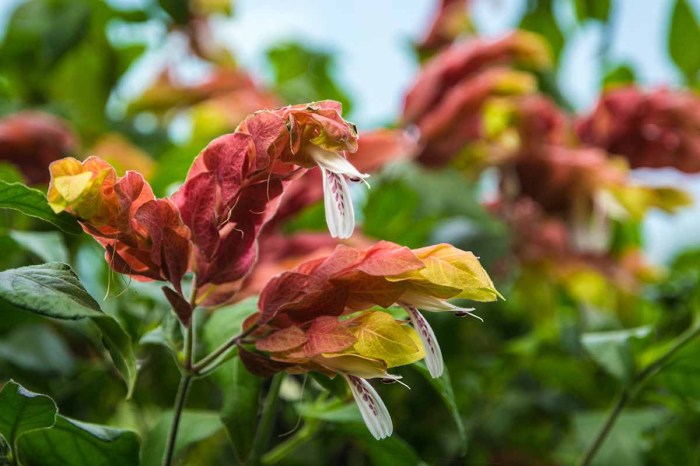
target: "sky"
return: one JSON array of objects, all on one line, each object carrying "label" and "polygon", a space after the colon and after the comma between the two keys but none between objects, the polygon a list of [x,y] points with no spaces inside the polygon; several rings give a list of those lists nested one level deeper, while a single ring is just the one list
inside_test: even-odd
[{"label": "sky", "polygon": [[[348,3],[322,0],[235,0],[235,16],[231,19],[217,21],[215,29],[217,36],[234,51],[241,64],[256,76],[265,77],[269,72],[263,59],[266,48],[282,40],[295,40],[333,52],[336,57],[336,77],[353,98],[355,109],[350,118],[363,130],[391,122],[400,111],[403,94],[418,69],[409,44],[427,28],[436,0],[354,0]],[[613,32],[608,52],[613,62],[625,61],[633,65],[642,83],[648,86],[675,85],[679,78],[665,51],[668,23],[674,0],[613,0]],[[599,70],[594,59],[600,48],[600,29],[595,23],[577,29],[562,55],[562,65],[558,78],[561,89],[578,110],[584,111],[593,106],[598,92]],[[692,236],[678,234],[690,228],[699,229],[700,209],[690,209],[672,217],[657,212],[651,215],[645,226],[649,255],[654,262],[665,262],[680,248],[693,241]],[[472,0],[474,20],[479,30],[487,36],[497,36],[509,30],[518,22],[527,0]],[[169,44],[168,53],[148,56],[129,76],[123,90],[126,94],[136,93],[152,79],[163,60],[179,60],[178,44]],[[664,173],[638,173],[639,179],[670,182],[690,189],[700,200],[700,183],[693,178],[670,172]],[[0,33],[13,7],[21,0],[0,0]],[[127,7],[141,5],[145,0],[108,0],[113,4]],[[555,13],[567,24],[571,23],[571,11],[560,7]],[[158,30],[145,32],[152,44],[157,42]],[[700,0],[690,0],[694,8],[700,13]],[[115,34],[130,35],[132,31],[116,31]],[[190,72],[196,76],[198,69],[193,65]],[[569,2],[556,2],[560,6]]]}]

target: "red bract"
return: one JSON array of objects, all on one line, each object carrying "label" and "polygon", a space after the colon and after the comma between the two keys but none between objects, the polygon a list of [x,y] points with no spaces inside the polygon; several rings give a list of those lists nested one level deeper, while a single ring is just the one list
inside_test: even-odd
[{"label": "red bract", "polygon": [[584,143],[603,148],[611,153],[625,156],[629,161],[632,168],[645,167],[673,167],[686,172],[700,172],[700,99],[691,91],[675,91],[667,89],[659,89],[649,92],[633,87],[612,90],[604,95],[592,113],[578,123],[577,132]]},{"label": "red bract", "polygon": [[301,173],[298,167],[309,168],[314,166],[313,155],[316,151],[341,151],[354,148],[356,137],[355,129],[340,117],[340,105],[332,102],[321,102],[313,105],[301,105],[253,114],[243,122],[235,133],[221,137],[210,144],[196,159],[183,186],[174,197],[184,221],[191,229],[194,246],[194,270],[197,275],[197,285],[200,296],[210,304],[226,301],[240,287],[241,279],[247,275],[257,258],[257,239],[261,229],[276,212],[284,186],[295,176]]},{"label": "red bract", "polygon": [[451,89],[461,82],[472,78],[478,73],[490,67],[517,64],[539,68],[547,66],[550,62],[549,53],[543,41],[533,34],[524,32],[517,32],[498,40],[469,40],[452,46],[428,62],[405,97],[404,109],[402,118],[405,123],[416,124],[429,113],[433,112],[435,107],[446,98]]},{"label": "red bract", "polygon": [[47,169],[50,163],[69,154],[77,149],[77,140],[75,135],[64,121],[52,115],[36,111],[25,111],[0,119],[0,161],[6,161],[18,166],[29,184],[48,182],[49,178]]},{"label": "red bract", "polygon": [[48,195],[49,203],[55,211],[66,210],[79,219],[85,231],[97,239],[106,248],[108,264],[117,271],[140,279],[170,280],[180,292],[180,282],[188,267],[190,246],[190,233],[188,227],[183,224],[176,206],[169,199],[156,199],[150,187],[139,173],[127,172],[125,176],[118,178],[113,167],[98,158],[90,157],[82,163],[69,157],[52,163],[50,167],[52,180]]}]

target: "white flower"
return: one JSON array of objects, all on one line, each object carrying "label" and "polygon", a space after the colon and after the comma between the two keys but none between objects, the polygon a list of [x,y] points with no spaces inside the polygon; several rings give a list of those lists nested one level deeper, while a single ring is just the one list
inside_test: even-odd
[{"label": "white flower", "polygon": [[402,295],[398,303],[405,309],[409,316],[413,326],[420,338],[425,350],[425,359],[426,365],[430,373],[433,378],[438,378],[444,373],[444,364],[441,350],[439,344],[431,327],[428,322],[418,309],[435,312],[450,311],[460,315],[468,315],[476,318],[482,320],[481,318],[471,313],[475,309],[471,308],[461,308],[450,303],[445,300],[431,296],[413,292],[409,290]]},{"label": "white flower", "polygon": [[385,405],[374,388],[365,379],[343,373],[343,375],[350,387],[353,396],[359,408],[361,414],[371,434],[378,440],[380,440],[390,436],[393,431],[393,424],[391,418]]},{"label": "white flower", "polygon": [[348,238],[352,235],[355,225],[354,210],[348,186],[347,180],[356,182],[361,181],[367,184],[365,180],[369,175],[360,172],[340,153],[331,151],[315,146],[309,153],[321,170],[323,179],[325,214],[331,237]]}]

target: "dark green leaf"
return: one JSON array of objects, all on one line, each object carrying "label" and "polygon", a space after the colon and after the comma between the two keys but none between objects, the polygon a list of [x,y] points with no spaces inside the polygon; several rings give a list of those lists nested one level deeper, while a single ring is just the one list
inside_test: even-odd
[{"label": "dark green leaf", "polygon": [[413,367],[415,367],[433,387],[437,391],[448,410],[455,423],[460,441],[461,446],[460,450],[461,454],[465,454],[468,446],[468,441],[462,417],[458,409],[448,370],[444,367],[444,372],[442,376],[438,378],[433,378],[424,364],[414,364]]},{"label": "dark green leaf", "polygon": [[419,458],[413,449],[403,440],[395,434],[380,441],[378,441],[372,436],[364,425],[354,424],[336,424],[337,428],[336,430],[339,434],[350,436],[355,439],[370,458],[372,464],[376,466],[382,466],[395,464],[397,465],[414,466],[419,464]]},{"label": "dark green leaf", "polygon": [[67,233],[80,234],[82,229],[74,218],[65,212],[57,215],[53,211],[49,206],[46,198],[42,192],[28,187],[20,183],[8,183],[4,181],[0,181],[0,208],[7,208],[19,211],[26,215],[38,218],[52,224]]},{"label": "dark green leaf", "polygon": [[589,19],[605,22],[608,21],[611,8],[611,0],[575,0],[575,11],[578,20],[582,22]]},{"label": "dark green leaf", "polygon": [[161,7],[177,24],[186,24],[190,17],[189,4],[189,0],[158,0],[158,2]]},{"label": "dark green leaf", "polygon": [[59,415],[56,419],[56,423],[51,429],[36,431],[21,438],[19,443],[20,457],[25,466],[122,466],[137,465],[139,456],[139,437],[135,432],[116,428],[80,422]]},{"label": "dark green leaf", "polygon": [[694,12],[686,0],[676,0],[671,19],[668,40],[668,45],[669,53],[673,61],[682,72],[689,83],[695,83],[697,73],[700,68],[700,48],[693,45],[700,43],[700,27]]},{"label": "dark green leaf", "polygon": [[221,420],[225,426],[230,439],[233,445],[237,457],[241,462],[250,455],[256,429],[258,415],[260,394],[263,379],[254,375],[247,371],[239,358],[234,358],[230,365],[226,364],[224,368],[230,378],[228,383],[222,384],[224,396],[223,406],[221,410]]},{"label": "dark green leaf", "polygon": [[4,386],[0,392],[0,432],[5,438],[17,456],[17,442],[24,435],[38,430],[51,428],[56,421],[57,408],[53,400],[47,396],[31,392],[10,379]]},{"label": "dark green leaf", "polygon": [[136,362],[129,336],[113,317],[104,313],[97,302],[92,298],[82,285],[68,264],[49,263],[40,265],[17,268],[0,272],[0,297],[14,305],[45,316],[60,319],[76,319],[89,318],[100,328],[104,345],[108,350],[116,367],[127,383],[129,397],[135,383],[137,373]]}]

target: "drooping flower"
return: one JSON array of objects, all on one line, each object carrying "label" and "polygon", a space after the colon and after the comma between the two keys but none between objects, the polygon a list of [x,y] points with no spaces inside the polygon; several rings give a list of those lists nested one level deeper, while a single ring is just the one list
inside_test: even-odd
[{"label": "drooping flower", "polygon": [[[500,296],[474,255],[444,244],[413,250],[388,242],[380,242],[364,250],[339,245],[331,255],[306,262],[272,279],[261,293],[258,313],[250,317],[244,326],[249,329],[254,326],[257,350],[266,353],[266,357],[256,353],[244,355],[243,361],[254,372],[266,367],[266,373],[284,370],[294,373],[316,371],[331,376],[339,373],[349,384],[369,429],[375,437],[382,438],[391,432],[391,424],[383,404],[376,393],[363,378],[397,379],[388,369],[425,358],[432,377],[439,377],[444,369],[439,345],[430,326],[419,310],[469,313],[471,309],[460,308],[446,301],[455,297],[491,302]],[[387,312],[372,310],[377,306],[387,308],[394,305],[404,306],[410,318],[412,328],[394,320]]]},{"label": "drooping flower", "polygon": [[188,267],[190,248],[190,230],[183,222],[176,206],[168,199],[156,199],[150,187],[139,173],[129,171],[122,177],[118,177],[113,167],[99,158],[90,157],[83,162],[70,158],[62,159],[51,164],[50,169],[52,178],[48,194],[49,204],[55,212],[67,211],[79,220],[84,230],[95,238],[106,250],[108,263],[116,271],[130,275],[140,280],[168,280],[180,291],[180,282]]},{"label": "drooping flower", "polygon": [[624,156],[632,168],[647,167],[653,168],[673,167],[685,172],[694,173],[700,171],[700,99],[693,92],[673,90],[661,88],[647,92],[635,87],[627,87],[612,90],[603,95],[593,111],[578,122],[577,133],[584,143],[605,149],[612,154]]},{"label": "drooping flower", "polygon": [[359,172],[346,158],[346,152],[356,152],[358,145],[358,138],[356,128],[341,118],[342,108],[338,102],[324,101],[311,104],[286,107],[279,110],[279,114],[288,122],[291,136],[290,141],[291,149],[289,158],[281,157],[285,161],[289,161],[307,168],[318,166],[322,176],[326,220],[332,237],[347,238],[352,234],[355,224],[354,210],[347,181],[364,182],[369,175]]}]

